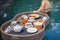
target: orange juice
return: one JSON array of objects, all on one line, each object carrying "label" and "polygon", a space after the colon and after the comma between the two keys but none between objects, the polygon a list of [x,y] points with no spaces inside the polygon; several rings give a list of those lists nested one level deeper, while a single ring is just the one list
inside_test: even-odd
[{"label": "orange juice", "polygon": [[25,17],[23,20],[24,25],[25,24],[27,23],[27,19]]}]

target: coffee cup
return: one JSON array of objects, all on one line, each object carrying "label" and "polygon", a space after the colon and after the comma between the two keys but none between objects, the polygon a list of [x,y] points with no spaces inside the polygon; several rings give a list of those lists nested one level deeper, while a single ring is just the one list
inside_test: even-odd
[{"label": "coffee cup", "polygon": [[38,22],[35,22],[33,23],[34,27],[38,29],[38,30],[42,29],[42,25],[44,25],[42,23],[37,21]]}]

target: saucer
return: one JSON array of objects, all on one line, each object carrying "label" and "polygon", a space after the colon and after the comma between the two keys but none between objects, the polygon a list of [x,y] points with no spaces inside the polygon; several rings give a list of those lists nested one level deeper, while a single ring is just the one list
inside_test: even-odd
[{"label": "saucer", "polygon": [[34,33],[38,31],[36,28],[31,28],[33,27],[27,29],[28,34],[29,33]]}]

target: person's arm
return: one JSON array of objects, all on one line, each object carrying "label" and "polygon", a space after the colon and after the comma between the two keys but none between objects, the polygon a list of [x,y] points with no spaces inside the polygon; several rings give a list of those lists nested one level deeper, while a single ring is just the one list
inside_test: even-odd
[{"label": "person's arm", "polygon": [[41,5],[39,9],[34,11],[35,12],[44,12],[46,10],[47,13],[51,5],[49,1],[47,0],[42,0]]},{"label": "person's arm", "polygon": [[39,12],[43,10],[44,10],[46,4],[44,0],[42,0],[40,8],[37,10]]},{"label": "person's arm", "polygon": [[51,3],[48,1],[46,1],[45,9],[49,9],[51,7]]}]

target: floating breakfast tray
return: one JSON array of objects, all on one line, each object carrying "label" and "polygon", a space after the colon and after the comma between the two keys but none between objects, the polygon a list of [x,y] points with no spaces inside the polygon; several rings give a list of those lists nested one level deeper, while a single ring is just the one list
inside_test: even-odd
[{"label": "floating breakfast tray", "polygon": [[[32,14],[34,13],[30,12],[22,12],[24,13],[17,14],[13,19],[6,22],[1,26],[1,33],[3,40],[42,40],[43,36],[44,38],[45,29],[45,25],[47,25],[49,21],[49,16],[48,15],[43,13],[38,13],[41,15],[47,17],[47,18],[43,25],[43,28],[37,32],[33,34],[29,34],[26,32],[24,32],[28,34],[29,35],[23,35],[22,33],[22,35],[18,33],[20,35],[15,35],[14,32],[10,34],[11,33],[5,33],[4,30],[8,27],[6,26],[10,25],[11,21],[16,20],[17,20],[18,17],[25,14],[25,15]],[[36,14],[36,13],[35,12],[35,14]]]}]

